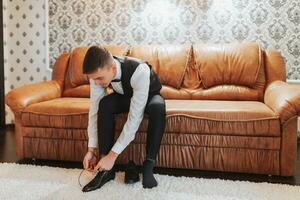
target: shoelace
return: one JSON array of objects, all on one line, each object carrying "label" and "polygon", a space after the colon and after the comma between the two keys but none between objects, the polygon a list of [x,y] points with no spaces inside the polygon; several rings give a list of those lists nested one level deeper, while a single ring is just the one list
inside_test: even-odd
[{"label": "shoelace", "polygon": [[86,170],[84,169],[82,169],[80,173],[78,178],[78,182],[81,188],[83,187],[80,182],[80,178],[82,173],[84,173],[82,172]]}]

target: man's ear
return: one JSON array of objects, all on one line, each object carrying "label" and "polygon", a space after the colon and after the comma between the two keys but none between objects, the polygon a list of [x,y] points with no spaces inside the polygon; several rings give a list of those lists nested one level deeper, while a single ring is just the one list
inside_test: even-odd
[{"label": "man's ear", "polygon": [[112,70],[115,72],[116,70],[116,63],[114,61],[111,65]]}]

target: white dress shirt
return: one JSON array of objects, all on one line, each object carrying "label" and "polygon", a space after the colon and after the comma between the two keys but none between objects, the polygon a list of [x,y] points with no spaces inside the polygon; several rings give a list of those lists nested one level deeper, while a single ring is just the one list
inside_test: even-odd
[{"label": "white dress shirt", "polygon": [[[150,80],[150,71],[149,67],[146,63],[142,63],[137,67],[130,80],[130,83],[133,89],[133,95],[131,98],[129,111],[126,123],[125,124],[120,135],[111,150],[116,153],[120,154],[135,137],[135,135],[143,118],[144,114],[144,110],[147,102]],[[90,86],[90,105],[88,127],[87,129],[88,133],[88,147],[94,147],[98,148],[98,139],[97,122],[97,118],[98,106],[101,99],[107,94],[102,86],[95,85],[94,80],[89,78]],[[111,82],[112,87],[117,93],[124,94],[121,82]],[[117,71],[114,79],[121,79],[121,63],[116,59],[114,59],[116,66]]]}]

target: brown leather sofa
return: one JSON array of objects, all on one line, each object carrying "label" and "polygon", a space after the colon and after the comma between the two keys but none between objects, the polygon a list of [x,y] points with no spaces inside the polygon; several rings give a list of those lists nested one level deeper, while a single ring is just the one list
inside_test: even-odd
[{"label": "brown leather sofa", "polygon": [[[289,176],[294,175],[295,171],[297,133],[297,116],[300,112],[300,87],[286,83],[286,74],[284,61],[279,52],[273,49],[262,50],[258,43],[234,43],[225,45],[209,45],[205,44],[189,45],[138,45],[134,46],[118,45],[110,45],[104,46],[115,55],[127,55],[147,60],[158,74],[163,85],[161,93],[166,98],[167,116],[167,123],[160,151],[157,160],[157,166],[175,168],[182,168],[240,172]],[[34,158],[75,161],[82,161],[87,149],[87,131],[89,104],[89,81],[86,75],[82,74],[81,68],[87,47],[80,47],[60,55],[56,61],[53,71],[52,80],[27,85],[14,89],[6,94],[6,103],[13,111],[15,115],[16,139],[16,151],[18,158]],[[129,157],[141,166],[145,156],[145,146],[147,123],[147,116],[145,116],[134,141],[126,148],[118,158],[116,164],[126,163]],[[116,118],[116,128],[115,139],[119,135],[126,120],[126,114],[118,114]]]}]

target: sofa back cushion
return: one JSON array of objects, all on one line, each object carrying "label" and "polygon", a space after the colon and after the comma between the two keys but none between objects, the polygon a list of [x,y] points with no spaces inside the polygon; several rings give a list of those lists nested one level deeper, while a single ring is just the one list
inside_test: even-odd
[{"label": "sofa back cushion", "polygon": [[183,85],[181,93],[184,94],[185,98],[194,99],[238,100],[249,100],[262,101],[265,84],[265,72],[261,47],[256,43],[233,43],[231,44],[226,44],[222,45],[218,44],[199,44],[193,45],[192,59],[191,60],[183,81]]},{"label": "sofa back cushion", "polygon": [[187,67],[188,62],[188,58],[191,50],[191,45],[135,45],[137,46],[132,46],[129,52],[129,56],[136,57],[146,61],[152,65],[153,69],[158,75],[162,84],[168,86],[178,89],[181,87],[183,78]]},{"label": "sofa back cushion", "polygon": [[240,85],[250,87],[254,85],[257,79],[259,71],[262,65],[261,57],[261,51],[259,46],[254,43],[249,44],[223,45],[209,45],[198,45],[194,46],[196,62],[198,66],[199,70],[199,75],[205,88],[210,88],[214,86],[221,85]]},{"label": "sofa back cushion", "polygon": [[[70,56],[68,68],[66,74],[63,94],[62,95],[66,97],[89,97],[89,81],[87,75],[82,73],[82,67],[84,58],[88,49],[88,46],[80,47],[73,49]],[[128,54],[129,46],[125,45],[102,45],[106,48],[114,55],[116,55],[123,56]]]}]

